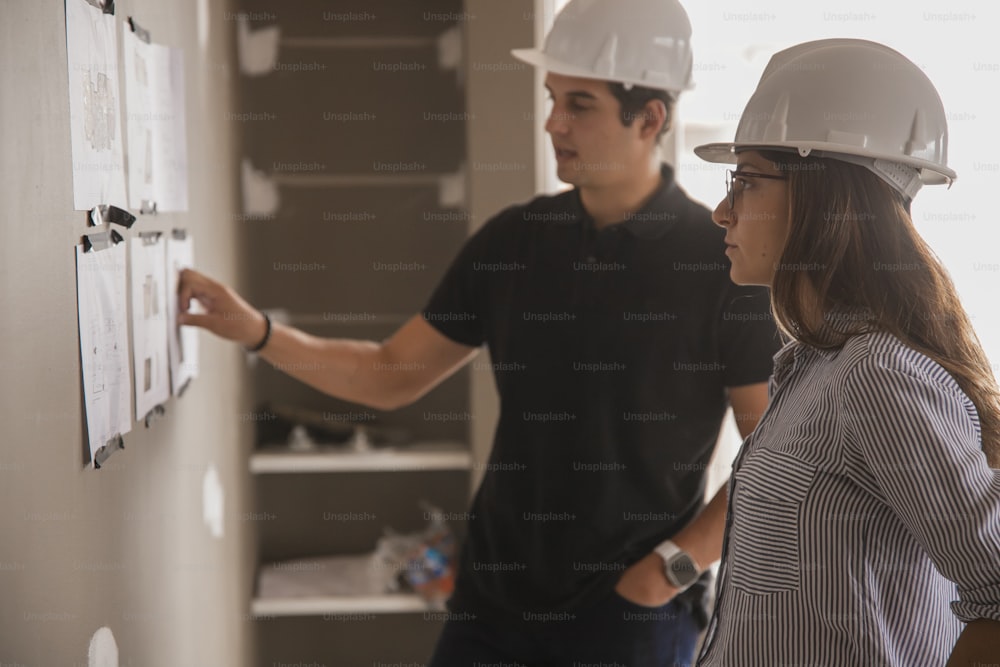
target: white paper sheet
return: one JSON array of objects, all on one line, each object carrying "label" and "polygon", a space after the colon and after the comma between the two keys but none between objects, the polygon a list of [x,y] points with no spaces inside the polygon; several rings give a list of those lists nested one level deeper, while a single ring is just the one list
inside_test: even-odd
[{"label": "white paper sheet", "polygon": [[135,414],[137,420],[142,420],[155,406],[166,402],[170,395],[168,355],[168,331],[166,273],[166,244],[161,236],[156,243],[148,243],[141,238],[133,238],[131,242],[131,271],[133,350],[133,363],[135,370]]},{"label": "white paper sheet", "polygon": [[153,67],[152,87],[153,119],[153,166],[157,211],[188,211],[188,179],[185,104],[185,84],[183,50],[154,44],[150,48]]},{"label": "white paper sheet", "polygon": [[172,393],[176,396],[182,387],[190,380],[196,377],[198,372],[198,336],[196,327],[183,327],[177,324],[178,306],[178,290],[180,269],[193,267],[193,238],[189,235],[182,240],[170,236],[167,241],[167,270],[168,274],[167,305],[169,328],[169,347]]},{"label": "white paper sheet", "polygon": [[117,46],[114,15],[106,15],[83,0],[66,0],[66,29],[74,198],[74,209],[87,210],[99,204],[112,204],[123,208],[127,207],[119,98]]},{"label": "white paper sheet", "polygon": [[144,201],[154,202],[153,143],[153,115],[151,85],[151,64],[150,45],[137,37],[128,24],[123,24],[124,61],[125,73],[126,124],[128,163],[129,206],[133,209],[142,209]]},{"label": "white paper sheet", "polygon": [[134,209],[141,209],[144,201],[155,202],[158,212],[186,211],[188,207],[186,128],[185,107],[185,82],[182,50],[143,42],[131,30],[129,26],[123,25],[125,58],[129,175],[129,205]]},{"label": "white paper sheet", "polygon": [[123,242],[105,250],[84,252],[82,246],[76,247],[78,312],[81,358],[88,437],[92,461],[98,449],[116,436],[131,431],[131,385],[129,373],[126,286],[126,248]]}]

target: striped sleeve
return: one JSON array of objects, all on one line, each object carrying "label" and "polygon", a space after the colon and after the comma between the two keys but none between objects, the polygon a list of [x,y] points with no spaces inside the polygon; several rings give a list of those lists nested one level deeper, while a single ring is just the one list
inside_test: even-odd
[{"label": "striped sleeve", "polygon": [[843,426],[847,455],[856,455],[860,482],[890,506],[928,555],[942,575],[958,585],[959,600],[952,604],[952,611],[965,623],[980,618],[1000,620],[1000,471],[989,468],[981,448],[979,423],[975,408],[947,372],[929,358],[911,350],[895,348],[866,356],[846,375],[843,411]]}]

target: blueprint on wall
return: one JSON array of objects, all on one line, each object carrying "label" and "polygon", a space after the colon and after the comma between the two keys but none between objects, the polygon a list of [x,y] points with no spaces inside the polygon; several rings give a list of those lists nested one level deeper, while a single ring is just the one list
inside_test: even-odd
[{"label": "blueprint on wall", "polygon": [[87,431],[92,461],[98,449],[116,436],[131,430],[131,386],[129,370],[126,286],[126,248],[123,242],[104,250],[85,252],[82,246],[76,246],[78,319]]},{"label": "blueprint on wall", "polygon": [[76,210],[88,210],[99,204],[111,204],[123,208],[127,207],[119,98],[117,50],[115,16],[104,14],[84,0],[66,0],[66,29],[74,205]]}]

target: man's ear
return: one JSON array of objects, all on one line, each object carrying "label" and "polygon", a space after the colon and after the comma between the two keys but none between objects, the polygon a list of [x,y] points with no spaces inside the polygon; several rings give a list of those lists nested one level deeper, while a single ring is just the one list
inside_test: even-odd
[{"label": "man's ear", "polygon": [[660,133],[661,128],[669,129],[670,124],[672,120],[666,106],[662,100],[656,99],[651,99],[644,106],[637,119],[640,123],[640,137],[643,138],[651,137],[655,139]]}]

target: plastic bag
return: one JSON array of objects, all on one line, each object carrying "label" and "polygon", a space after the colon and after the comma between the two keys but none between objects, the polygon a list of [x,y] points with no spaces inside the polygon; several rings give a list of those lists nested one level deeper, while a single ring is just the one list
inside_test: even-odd
[{"label": "plastic bag", "polygon": [[430,519],[430,523],[422,532],[407,534],[399,534],[389,531],[379,541],[376,554],[381,567],[395,568],[398,573],[397,583],[414,591],[423,597],[432,608],[443,609],[454,588],[455,538],[440,510],[426,503],[421,503]]}]

